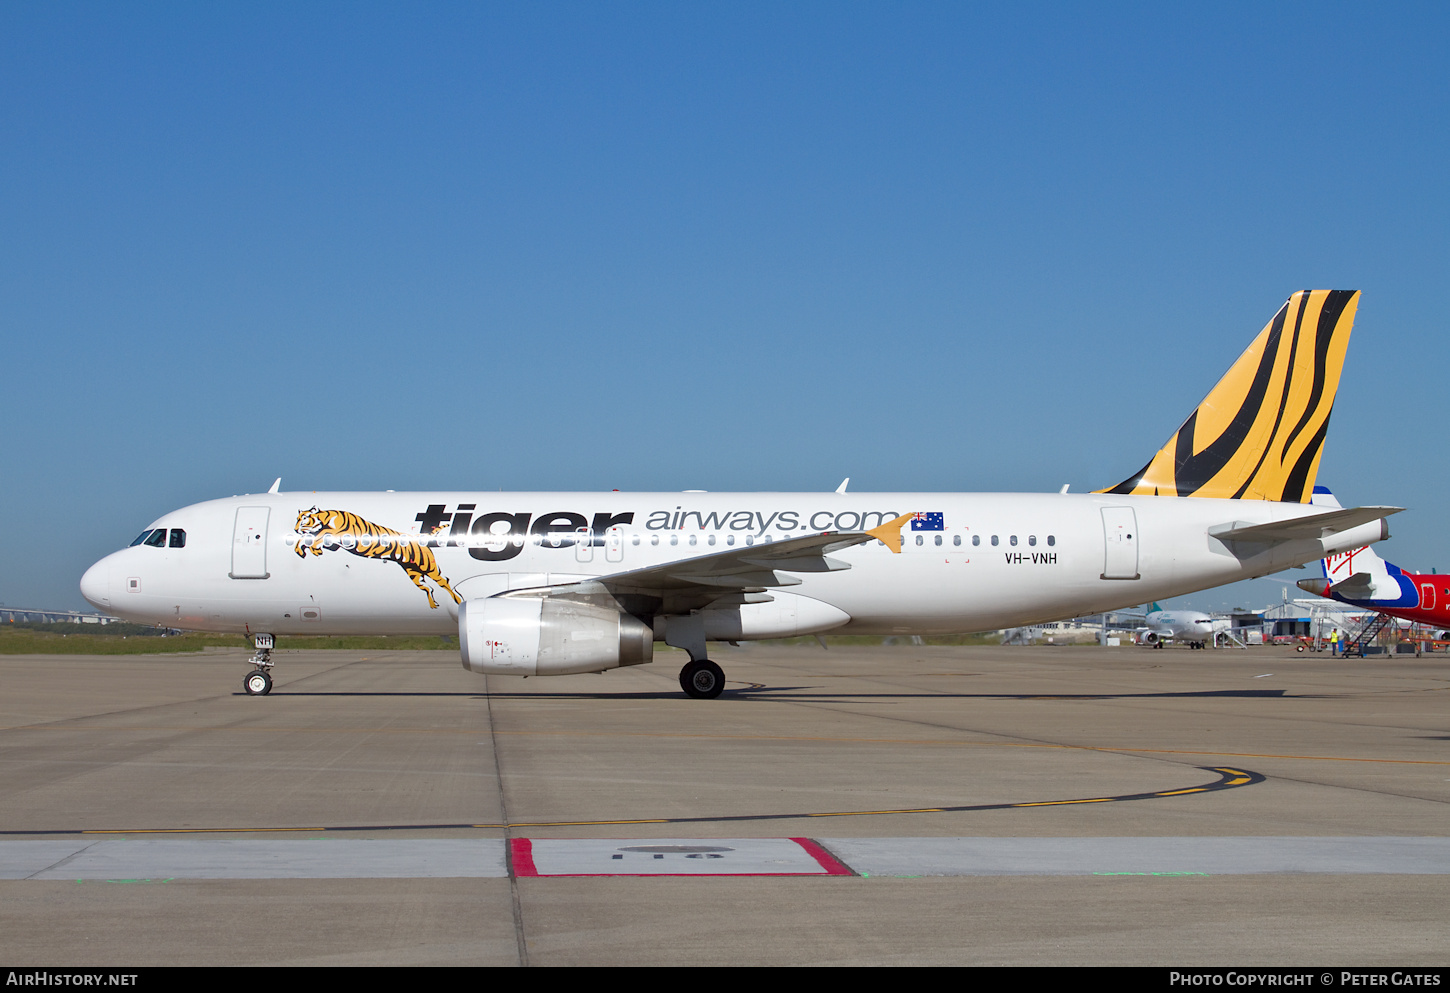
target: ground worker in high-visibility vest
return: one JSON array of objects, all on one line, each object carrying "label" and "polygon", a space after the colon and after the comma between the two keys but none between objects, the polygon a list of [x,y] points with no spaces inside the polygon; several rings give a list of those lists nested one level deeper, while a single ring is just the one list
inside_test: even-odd
[{"label": "ground worker in high-visibility vest", "polygon": [[1332,631],[1329,640],[1332,656],[1337,657],[1339,653],[1340,639],[1340,635],[1336,627]]}]

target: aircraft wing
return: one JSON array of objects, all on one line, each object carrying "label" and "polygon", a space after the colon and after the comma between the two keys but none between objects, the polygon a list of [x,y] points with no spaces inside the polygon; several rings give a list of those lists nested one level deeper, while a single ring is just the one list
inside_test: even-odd
[{"label": "aircraft wing", "polygon": [[1316,539],[1381,519],[1403,510],[1404,508],[1384,506],[1368,506],[1340,510],[1277,522],[1253,525],[1241,525],[1237,523],[1209,530],[1212,536],[1224,541],[1260,542],[1269,544],[1308,538]]},{"label": "aircraft wing", "polygon": [[559,597],[591,601],[610,599],[632,613],[685,613],[714,604],[720,606],[769,601],[768,589],[799,585],[802,581],[789,573],[838,571],[851,568],[849,563],[830,557],[830,553],[879,539],[894,553],[900,553],[900,528],[914,516],[909,513],[867,532],[825,532],[772,542],[743,546],[568,584],[508,591],[507,597]]}]

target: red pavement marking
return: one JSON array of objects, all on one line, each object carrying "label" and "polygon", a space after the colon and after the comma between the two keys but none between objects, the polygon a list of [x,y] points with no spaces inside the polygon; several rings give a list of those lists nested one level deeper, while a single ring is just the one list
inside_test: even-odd
[{"label": "red pavement marking", "polygon": [[[540,874],[535,863],[531,838],[513,838],[509,840],[512,870],[515,877],[546,878],[550,876],[634,877],[643,876],[735,877],[744,876],[790,876],[815,875],[812,873],[788,872],[777,873],[761,872],[707,873],[592,873]],[[797,844],[818,863],[828,876],[856,875],[851,869],[836,859],[820,845],[808,838],[789,838]]]}]

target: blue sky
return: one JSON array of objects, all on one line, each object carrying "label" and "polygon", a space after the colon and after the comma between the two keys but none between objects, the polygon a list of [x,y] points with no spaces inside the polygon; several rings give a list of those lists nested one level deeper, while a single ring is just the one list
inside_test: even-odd
[{"label": "blue sky", "polygon": [[[1409,568],[1450,570],[1440,406],[1446,363],[1450,9],[1441,5],[1257,4],[122,4],[0,3],[0,334],[6,376],[0,406],[9,447],[0,493],[9,549],[0,561],[0,603],[80,608],[79,574],[165,511],[202,499],[263,490],[279,475],[287,489],[831,490],[848,474],[854,490],[1083,490],[1115,484],[1146,462],[1294,289],[1347,287],[1364,293],[1319,478],[1346,502],[1406,505],[1381,553]],[[1176,600],[1174,606],[1264,605],[1282,586],[1267,580]]]}]

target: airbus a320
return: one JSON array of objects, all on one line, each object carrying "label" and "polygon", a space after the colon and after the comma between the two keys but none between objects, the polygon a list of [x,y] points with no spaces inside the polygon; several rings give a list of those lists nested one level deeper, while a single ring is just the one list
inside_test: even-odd
[{"label": "airbus a320", "polygon": [[262,696],[272,689],[274,636],[318,634],[458,634],[463,667],[477,673],[543,675],[594,672],[651,662],[656,641],[688,652],[679,683],[689,697],[716,698],[725,686],[724,672],[708,656],[708,643],[825,633],[930,635],[1022,626],[1166,598],[1315,561],[1384,538],[1390,506],[1327,510],[1309,503],[1358,301],[1353,291],[1301,291],[1293,294],[1181,427],[1143,468],[1116,486],[1085,494],[829,493],[713,493],[279,492],[215,500],[172,511],[148,525],[130,546],[108,555],[84,573],[80,590],[96,607],[121,617],[175,628],[247,634],[257,646],[244,690]]}]

